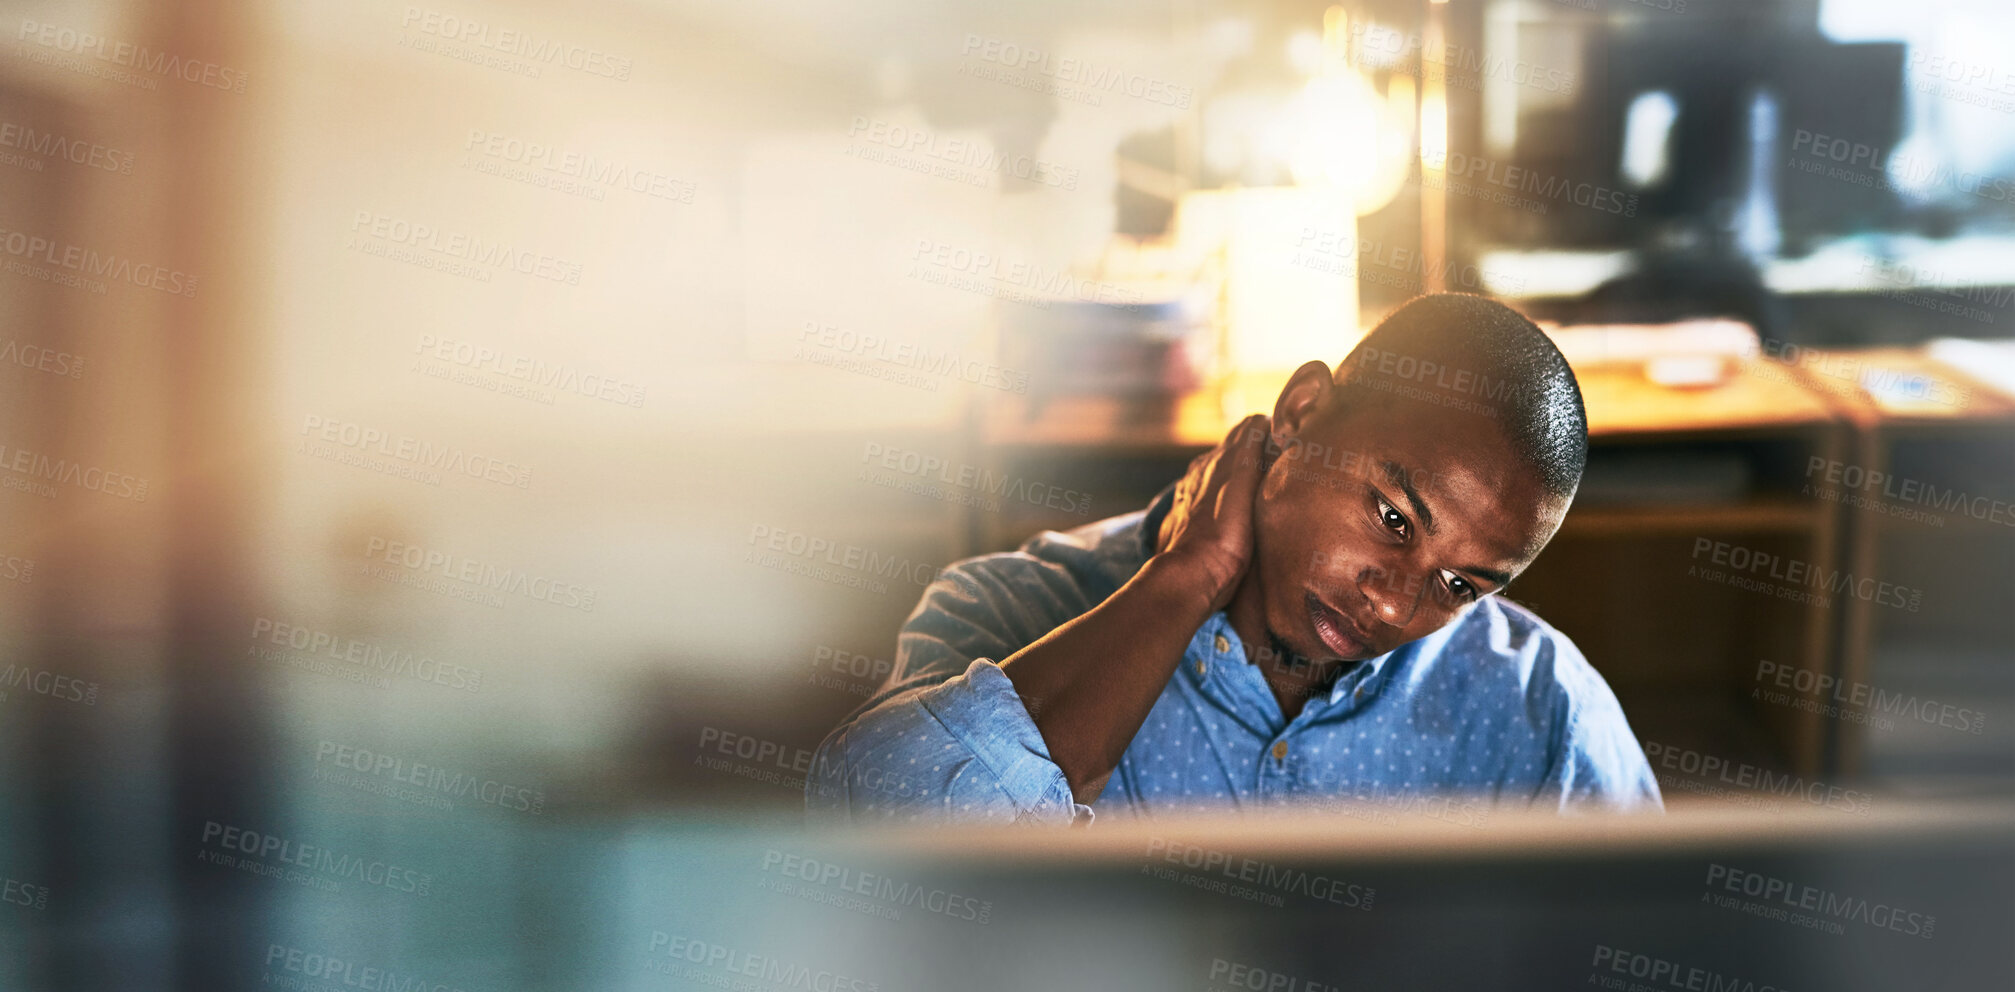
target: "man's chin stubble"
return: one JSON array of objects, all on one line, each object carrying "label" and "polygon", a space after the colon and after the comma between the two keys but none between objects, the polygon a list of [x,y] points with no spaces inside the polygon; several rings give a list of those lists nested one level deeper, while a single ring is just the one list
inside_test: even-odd
[{"label": "man's chin stubble", "polygon": [[1295,672],[1305,671],[1313,665],[1312,660],[1295,651],[1272,629],[1268,628],[1266,632],[1269,643],[1268,652],[1262,660],[1271,662],[1273,667],[1284,671]]}]

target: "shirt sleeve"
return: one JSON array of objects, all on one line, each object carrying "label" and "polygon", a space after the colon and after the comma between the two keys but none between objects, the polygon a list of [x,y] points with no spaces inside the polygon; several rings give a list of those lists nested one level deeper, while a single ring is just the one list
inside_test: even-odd
[{"label": "shirt sleeve", "polygon": [[805,787],[808,819],[825,823],[1003,821],[1058,824],[1090,822],[1091,809],[1075,802],[1066,778],[998,662],[1045,632],[1046,597],[1067,590],[1044,585],[1039,563],[1027,563],[1039,609],[1030,609],[1027,583],[988,569],[957,565],[934,582],[902,629],[891,684],[831,733],[816,751]]},{"label": "shirt sleeve", "polygon": [[1593,808],[1614,811],[1663,811],[1662,794],[1648,762],[1612,690],[1567,638],[1556,637],[1555,650],[1572,658],[1572,663],[1558,667],[1564,691],[1557,697],[1558,726],[1563,727],[1548,774],[1534,798],[1537,804],[1554,804],[1561,813]]}]

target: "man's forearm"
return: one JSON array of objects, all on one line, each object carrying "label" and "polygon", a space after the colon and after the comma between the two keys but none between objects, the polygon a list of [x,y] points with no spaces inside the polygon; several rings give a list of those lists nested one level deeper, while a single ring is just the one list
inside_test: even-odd
[{"label": "man's forearm", "polygon": [[1152,558],[1129,582],[1098,606],[1058,628],[1008,658],[1001,667],[1027,705],[1052,758],[1063,771],[1079,803],[1091,802],[1134,738],[1183,655],[1186,645],[1211,611],[1212,585],[1204,573],[1170,554]]}]

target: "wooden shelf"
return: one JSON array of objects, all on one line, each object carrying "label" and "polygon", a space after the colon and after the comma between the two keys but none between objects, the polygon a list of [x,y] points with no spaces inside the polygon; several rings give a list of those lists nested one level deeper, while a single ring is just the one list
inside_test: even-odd
[{"label": "wooden shelf", "polygon": [[1601,537],[1635,534],[1662,535],[1702,531],[1725,532],[1810,532],[1825,520],[1824,509],[1813,502],[1786,497],[1769,497],[1728,504],[1654,504],[1628,505],[1576,504],[1564,521],[1559,536],[1568,538]]},{"label": "wooden shelf", "polygon": [[1104,396],[1071,396],[1046,399],[1038,409],[1025,397],[1003,397],[982,411],[982,444],[997,449],[1032,448],[1099,453],[1166,454],[1205,450],[1219,443],[1231,427],[1222,410],[1219,392],[1204,389],[1151,407]]},{"label": "wooden shelf", "polygon": [[[1046,399],[1038,408],[1028,397],[1004,396],[982,411],[982,443],[997,448],[1089,449],[1144,454],[1201,451],[1219,443],[1237,419],[1255,412],[1268,412],[1290,374],[1289,370],[1232,375],[1196,392],[1156,402],[1131,403],[1107,396],[1065,396]],[[1767,431],[1800,426],[1822,426],[1838,420],[1836,406],[1788,367],[1760,360],[1741,363],[1727,381],[1711,388],[1677,389],[1650,383],[1637,368],[1608,366],[1576,369],[1588,415],[1591,439]]]},{"label": "wooden shelf", "polygon": [[1696,389],[1676,389],[1650,383],[1636,367],[1576,368],[1576,373],[1588,415],[1591,440],[1610,435],[1712,433],[1824,424],[1836,419],[1832,406],[1783,366],[1763,361],[1749,361],[1739,364],[1729,378],[1720,385]]},{"label": "wooden shelf", "polygon": [[[1967,513],[1938,510],[1934,508],[1923,508],[1923,512],[1941,519],[1943,523],[1937,524],[1861,507],[1847,507],[1847,512],[1865,514],[1872,519],[1875,527],[1884,533],[1906,533],[1914,536],[1963,538],[1969,540],[1998,537],[2015,537],[2015,527],[1975,517]],[[2008,513],[2015,513],[2015,508],[2011,508]]]},{"label": "wooden shelf", "polygon": [[[1851,406],[1859,418],[1871,423],[1879,421],[1885,431],[1894,432],[1915,429],[1941,429],[1960,424],[2015,426],[2015,401],[1991,386],[1967,376],[1965,372],[1930,357],[1918,348],[1886,347],[1814,354],[1817,368],[1802,367],[1797,370],[1815,392],[1825,393]],[[1877,399],[1861,387],[1857,373],[1863,369],[1878,369],[1904,377],[1924,377],[1935,383],[1934,393],[1941,397],[1956,397],[1958,401],[1905,403]],[[1840,370],[1832,373],[1828,365]]]}]

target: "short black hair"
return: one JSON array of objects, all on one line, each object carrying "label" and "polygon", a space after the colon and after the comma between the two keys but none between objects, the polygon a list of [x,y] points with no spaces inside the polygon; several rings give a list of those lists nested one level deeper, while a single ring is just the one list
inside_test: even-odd
[{"label": "short black hair", "polygon": [[1419,296],[1393,311],[1360,341],[1336,371],[1339,410],[1376,398],[1418,401],[1465,410],[1493,420],[1521,458],[1536,470],[1548,494],[1569,499],[1578,487],[1587,459],[1587,420],[1579,387],[1571,368],[1550,338],[1527,318],[1500,302],[1478,295],[1442,293]]}]

